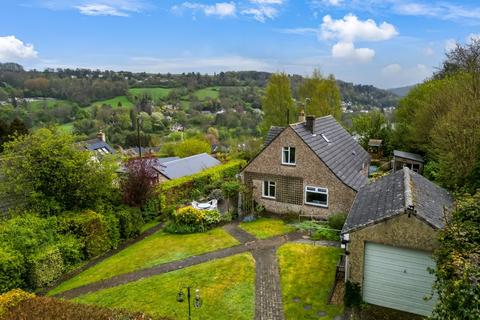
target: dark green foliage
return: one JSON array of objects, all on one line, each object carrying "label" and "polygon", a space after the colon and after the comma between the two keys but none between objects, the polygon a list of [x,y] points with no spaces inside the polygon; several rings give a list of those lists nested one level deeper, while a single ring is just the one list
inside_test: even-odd
[{"label": "dark green foliage", "polygon": [[340,235],[338,231],[336,231],[328,229],[317,229],[319,230],[315,230],[312,234],[311,239],[314,240],[338,241],[340,240]]},{"label": "dark green foliage", "polygon": [[40,250],[30,259],[30,263],[29,282],[31,287],[34,288],[42,287],[48,285],[58,278],[59,278],[62,273],[64,266],[61,251],[55,246],[49,246]]},{"label": "dark green foliage", "polygon": [[115,214],[119,221],[119,225],[120,235],[122,239],[128,239],[137,235],[140,233],[140,230],[144,222],[140,209],[136,208],[131,208],[124,206],[126,207],[118,207],[115,212]]},{"label": "dark green foliage", "polygon": [[113,249],[117,248],[121,241],[122,237],[121,236],[120,225],[119,216],[118,218],[114,212],[115,211],[109,211],[104,214],[105,221],[107,226],[107,230],[110,241],[110,248]]},{"label": "dark green foliage", "polygon": [[59,240],[56,245],[61,254],[65,268],[66,270],[73,266],[77,265],[85,259],[83,248],[83,243],[77,238],[74,235],[69,234],[65,235],[60,235]]},{"label": "dark green foliage", "polygon": [[159,216],[161,212],[160,211],[161,206],[160,205],[160,199],[157,197],[153,197],[149,199],[148,199],[144,205],[142,209],[142,213],[144,221],[147,222],[154,220],[155,218]]},{"label": "dark green foliage", "polygon": [[361,305],[362,301],[360,285],[357,283],[346,281],[345,286],[344,299],[344,303],[346,307],[356,307]]},{"label": "dark green foliage", "polygon": [[438,295],[438,302],[432,315],[433,319],[471,320],[480,318],[480,288],[479,284],[480,272],[480,192],[473,196],[463,196],[458,200],[457,207],[446,227],[440,234],[440,247],[434,254],[437,265],[435,272],[436,280],[434,287]]},{"label": "dark green foliage", "polygon": [[6,247],[0,247],[0,292],[5,292],[11,289],[25,286],[24,275],[25,271],[25,263],[23,255],[19,252],[10,248]]},{"label": "dark green foliage", "polygon": [[328,225],[329,225],[331,229],[341,230],[342,229],[344,224],[347,217],[347,213],[341,212],[337,213],[335,213],[329,216],[327,220],[328,220]]}]

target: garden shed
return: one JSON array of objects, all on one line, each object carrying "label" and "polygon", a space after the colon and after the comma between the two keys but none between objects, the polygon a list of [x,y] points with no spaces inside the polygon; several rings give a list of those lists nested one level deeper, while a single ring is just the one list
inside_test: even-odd
[{"label": "garden shed", "polygon": [[432,252],[437,246],[437,232],[445,226],[446,217],[453,207],[453,200],[449,193],[425,178],[407,168],[402,169],[363,187],[357,194],[342,231],[342,237],[346,244],[346,279],[360,285],[362,297],[365,302],[407,312],[423,315],[430,315],[436,300],[434,295],[430,300],[423,299],[432,295],[432,286],[435,278],[427,269],[436,267],[432,257]]}]

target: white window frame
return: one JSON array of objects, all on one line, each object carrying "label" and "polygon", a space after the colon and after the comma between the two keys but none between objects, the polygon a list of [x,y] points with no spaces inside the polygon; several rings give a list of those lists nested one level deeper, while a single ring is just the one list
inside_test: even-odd
[{"label": "white window frame", "polygon": [[[262,196],[263,198],[272,199],[276,199],[276,183],[275,181],[265,180],[263,181],[262,182]],[[270,187],[273,185],[275,191],[274,192],[274,196],[271,196],[270,193]],[[269,184],[268,185],[267,190],[265,188],[265,183]],[[265,192],[268,191],[268,194]]]},{"label": "white window frame", "polygon": [[[312,186],[305,186],[304,193],[304,202],[305,204],[315,206],[324,208],[328,208],[329,202],[329,195],[328,188]],[[311,202],[307,202],[307,191],[313,193],[322,194],[326,194],[327,198],[326,204],[320,204]],[[316,189],[314,190],[306,190],[310,188],[311,189]]]},{"label": "white window frame", "polygon": [[[284,146],[281,151],[282,163],[282,165],[286,165],[295,166],[296,164],[296,155],[297,155],[295,147],[288,146]],[[290,154],[292,147],[295,151],[294,162],[289,162],[290,158]],[[285,157],[285,151],[288,151],[288,157],[286,160]]]}]

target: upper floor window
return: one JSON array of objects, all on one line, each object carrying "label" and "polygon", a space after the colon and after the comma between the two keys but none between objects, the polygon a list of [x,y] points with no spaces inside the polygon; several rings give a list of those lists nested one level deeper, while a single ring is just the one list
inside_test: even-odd
[{"label": "upper floor window", "polygon": [[296,163],[296,151],[294,147],[283,147],[282,158],[282,164],[289,165],[295,165]]},{"label": "upper floor window", "polygon": [[268,198],[275,199],[276,197],[276,183],[273,181],[263,181],[262,194],[263,197]]},{"label": "upper floor window", "polygon": [[319,187],[307,186],[306,185],[305,192],[305,203],[311,205],[323,207],[328,207],[328,189]]}]

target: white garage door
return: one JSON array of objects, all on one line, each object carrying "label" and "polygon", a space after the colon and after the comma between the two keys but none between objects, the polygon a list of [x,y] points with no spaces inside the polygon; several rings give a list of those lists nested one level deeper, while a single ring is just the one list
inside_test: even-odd
[{"label": "white garage door", "polygon": [[434,268],[435,264],[431,257],[431,255],[425,252],[371,243],[366,243],[365,252],[363,294],[363,298],[365,302],[390,308],[427,316],[430,315],[436,300],[435,297],[430,300],[425,301],[423,297],[429,297],[432,291],[432,287],[435,277],[428,272],[427,268]]}]

